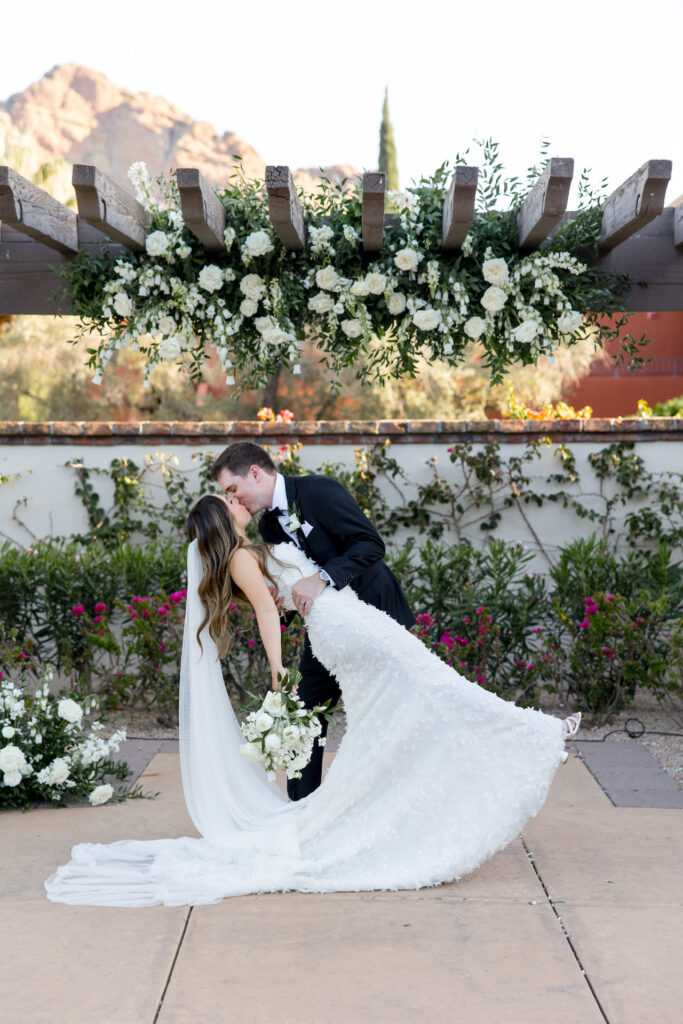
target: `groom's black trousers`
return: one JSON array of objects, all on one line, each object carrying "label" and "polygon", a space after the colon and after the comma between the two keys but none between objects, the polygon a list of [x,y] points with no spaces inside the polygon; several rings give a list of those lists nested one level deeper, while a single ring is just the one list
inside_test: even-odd
[{"label": "groom's black trousers", "polygon": [[[310,708],[330,700],[333,707],[341,698],[341,691],[336,681],[312,653],[309,642],[306,636],[303,655],[299,666],[302,676],[297,693],[306,707]],[[303,770],[301,779],[287,780],[287,791],[290,799],[296,801],[308,795],[320,786],[321,780],[324,748],[320,747],[316,741],[314,745],[312,759]],[[322,738],[327,734],[328,722],[321,716]]]}]

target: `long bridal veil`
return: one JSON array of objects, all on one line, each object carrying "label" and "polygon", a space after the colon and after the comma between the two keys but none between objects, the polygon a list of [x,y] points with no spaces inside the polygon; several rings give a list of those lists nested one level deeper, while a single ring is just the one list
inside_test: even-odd
[{"label": "long bridal veil", "polygon": [[179,710],[180,761],[185,799],[193,823],[202,836],[214,844],[225,845],[233,841],[238,833],[256,828],[278,811],[288,807],[287,797],[268,781],[262,766],[246,760],[239,752],[244,739],[227,695],[216,645],[205,626],[201,633],[201,648],[196,634],[205,614],[197,591],[203,572],[197,541],[193,540],[189,546],[187,558],[187,596],[180,679]]}]

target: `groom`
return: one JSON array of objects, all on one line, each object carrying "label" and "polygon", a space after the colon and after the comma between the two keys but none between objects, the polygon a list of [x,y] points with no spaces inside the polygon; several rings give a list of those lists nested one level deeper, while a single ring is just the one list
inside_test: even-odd
[{"label": "groom", "polygon": [[[320,571],[296,583],[292,589],[293,602],[302,615],[307,614],[312,604],[328,585],[340,589],[350,586],[362,600],[384,611],[408,629],[414,624],[415,619],[396,578],[384,562],[385,547],[378,533],[344,486],[325,476],[285,476],[279,473],[266,451],[258,445],[246,441],[233,443],[220,454],[212,466],[211,475],[225,494],[233,495],[253,514],[266,509],[259,522],[259,530],[266,543],[295,543],[320,567]],[[334,704],[341,698],[338,684],[314,656],[307,635],[299,668],[302,674],[298,694],[308,708],[331,699]],[[287,787],[290,799],[299,800],[320,786],[323,749],[316,743],[312,758],[299,779],[288,780]],[[326,736],[327,722],[322,719],[322,736]]]}]

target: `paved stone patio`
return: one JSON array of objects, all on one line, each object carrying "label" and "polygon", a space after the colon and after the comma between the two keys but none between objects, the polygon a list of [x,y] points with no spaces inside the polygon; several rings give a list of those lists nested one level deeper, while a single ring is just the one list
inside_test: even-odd
[{"label": "paved stone patio", "polygon": [[[107,842],[122,838],[196,835],[183,803],[178,754],[167,749],[170,741],[128,741],[137,746],[144,791],[160,792],[158,798],[102,807],[50,808],[0,814],[3,848],[0,990],[3,1018],[22,1024],[340,1024],[387,1024],[430,1021],[481,1024],[679,1024],[683,1002],[683,878],[680,868],[683,834],[681,806],[657,806],[664,798],[648,773],[652,766],[631,761],[631,769],[597,765],[597,759],[628,756],[608,751],[581,759],[574,754],[558,771],[546,805],[517,840],[460,883],[411,892],[261,895],[230,899],[209,907],[109,909],[54,905],[44,898],[43,881],[80,841]],[[650,806],[626,806],[634,790],[649,794]]]}]

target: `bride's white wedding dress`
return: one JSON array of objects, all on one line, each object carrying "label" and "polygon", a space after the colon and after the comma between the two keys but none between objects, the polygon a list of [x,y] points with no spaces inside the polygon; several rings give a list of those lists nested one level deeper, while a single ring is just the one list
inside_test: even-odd
[{"label": "bride's white wedding dress", "polygon": [[[328,587],[314,603],[306,622],[313,652],[341,683],[348,728],[321,787],[302,801],[289,802],[258,764],[249,763],[238,751],[244,740],[226,694],[215,646],[205,630],[202,656],[194,634],[204,615],[196,592],[202,569],[195,541],[188,550],[188,596],[180,690],[180,752],[184,792],[191,818],[202,837],[148,840],[125,839],[108,845],[83,843],[73,847],[70,860],[44,883],[50,900],[74,904],[125,906],[207,904],[229,896],[277,890],[326,891],[418,888],[456,879],[471,871],[513,839],[544,802],[557,766],[566,758],[561,720],[508,703],[459,675],[386,614],[362,602],[350,588],[339,591]],[[292,608],[291,586],[316,566],[292,544],[280,544],[272,552],[288,566],[270,563],[287,608]]]}]

